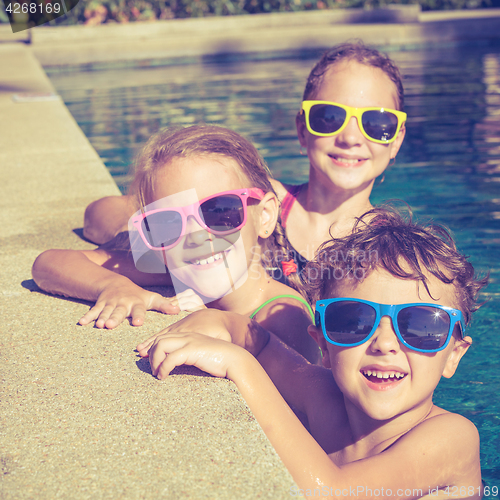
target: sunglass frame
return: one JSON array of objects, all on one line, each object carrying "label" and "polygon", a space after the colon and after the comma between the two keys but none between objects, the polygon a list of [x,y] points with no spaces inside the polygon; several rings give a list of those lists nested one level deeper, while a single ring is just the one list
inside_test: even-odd
[{"label": "sunglass frame", "polygon": [[[265,197],[265,192],[259,188],[244,188],[246,189],[230,190],[214,194],[192,204],[180,207],[166,207],[148,211],[132,217],[131,222],[138,231],[142,240],[149,249],[157,251],[167,250],[173,248],[185,234],[187,220],[189,216],[193,216],[199,225],[208,232],[215,235],[222,236],[234,233],[246,225],[248,208],[247,204],[248,198],[261,200]],[[243,209],[243,221],[238,227],[225,231],[219,231],[211,229],[200,216],[198,211],[200,206],[207,201],[217,197],[228,195],[235,195],[239,197],[242,203]],[[171,212],[171,211],[180,213],[182,224],[181,233],[175,242],[166,246],[156,247],[151,245],[143,232],[142,225],[143,220],[153,214],[164,212]]]},{"label": "sunglass frame", "polygon": [[[312,100],[303,100],[300,113],[304,113],[307,130],[313,135],[321,137],[331,137],[340,134],[345,128],[352,116],[356,117],[359,128],[364,137],[373,142],[380,144],[389,144],[395,141],[403,125],[406,121],[407,117],[406,113],[395,109],[380,107],[366,107],[356,108],[330,101]],[[380,111],[393,113],[397,117],[398,121],[397,127],[393,137],[387,140],[378,140],[368,135],[364,128],[362,121],[362,117],[363,113],[368,111]],[[310,124],[310,110],[315,105],[329,105],[336,106],[346,111],[346,117],[342,126],[334,132],[328,133],[322,133],[313,130]]]},{"label": "sunglass frame", "polygon": [[[383,316],[389,316],[394,330],[399,341],[406,347],[417,352],[428,353],[433,353],[438,352],[446,348],[453,334],[454,329],[457,322],[460,324],[462,339],[465,332],[465,325],[462,312],[460,310],[434,303],[412,303],[392,305],[382,304],[355,298],[344,297],[342,298],[336,298],[320,300],[316,302],[315,311],[315,319],[316,327],[321,327],[324,338],[331,344],[342,347],[353,347],[361,345],[369,341],[376,331]],[[421,349],[414,347],[407,343],[400,332],[397,317],[398,313],[402,310],[413,306],[424,306],[436,308],[444,311],[448,314],[450,321],[450,325],[446,340],[442,346],[436,349]],[[356,302],[366,304],[372,307],[376,313],[375,321],[369,334],[363,340],[353,344],[345,344],[334,341],[330,339],[326,330],[325,319],[326,310],[330,304],[339,302]]]}]

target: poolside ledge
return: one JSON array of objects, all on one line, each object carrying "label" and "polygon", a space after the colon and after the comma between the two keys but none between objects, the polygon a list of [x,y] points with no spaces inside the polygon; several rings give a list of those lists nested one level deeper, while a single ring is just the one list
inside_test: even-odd
[{"label": "poolside ledge", "polygon": [[474,42],[500,39],[500,9],[420,12],[420,5],[391,5],[386,8],[370,10],[358,9],[343,9],[187,19],[93,26],[44,26],[13,34],[8,25],[0,26],[0,42],[30,41],[30,48],[43,66],[51,66],[124,62],[173,59],[177,62],[191,62],[219,54],[259,54],[264,57],[280,52],[324,48],[354,38],[361,38],[365,43],[382,47],[396,47],[402,49],[412,49],[418,47],[434,47],[442,43]]},{"label": "poolside ledge", "polygon": [[0,499],[113,499],[203,498],[226,499],[287,498],[294,483],[231,381],[182,373],[162,382],[152,377],[147,360],[140,360],[134,351],[136,344],[178,318],[149,312],[145,326],[136,329],[126,324],[112,331],[78,326],[77,321],[90,306],[86,303],[44,295],[31,280],[30,267],[38,254],[48,248],[94,248],[76,235],[74,230],[82,226],[83,209],[92,199],[120,192],[90,144],[62,102],[13,102],[13,93],[54,91],[52,85],[29,48],[23,44],[0,44],[0,176],[2,233],[0,259],[1,327],[0,341],[1,385],[0,410]]}]

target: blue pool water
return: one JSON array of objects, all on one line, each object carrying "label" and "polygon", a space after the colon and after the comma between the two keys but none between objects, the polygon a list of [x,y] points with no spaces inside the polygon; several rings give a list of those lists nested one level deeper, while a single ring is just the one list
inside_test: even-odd
[{"label": "blue pool water", "polygon": [[[500,109],[500,46],[439,47],[426,51],[390,52],[405,76],[406,110],[409,116],[406,138],[396,164],[386,172],[385,181],[374,189],[372,201],[376,203],[388,199],[405,199],[419,216],[425,216],[450,226],[460,249],[468,255],[477,269],[491,272],[491,283],[481,298],[489,300],[476,315],[469,332],[475,341],[453,378],[441,382],[436,392],[435,404],[468,417],[478,427],[481,438],[481,459],[484,480],[491,486],[500,486],[500,374],[498,367],[500,356],[498,329],[500,322]],[[73,72],[48,69],[49,75],[75,118],[123,190],[127,183],[127,169],[138,149],[152,133],[165,126],[212,122],[232,128],[252,140],[266,159],[276,178],[295,183],[305,182],[308,175],[308,158],[300,156],[294,125],[294,118],[300,102],[306,76],[319,52],[264,60],[241,59],[211,60],[196,64]]]}]

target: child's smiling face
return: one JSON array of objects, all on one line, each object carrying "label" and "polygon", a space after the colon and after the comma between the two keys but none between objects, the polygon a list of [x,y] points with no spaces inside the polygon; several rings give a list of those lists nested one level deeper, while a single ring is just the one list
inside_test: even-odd
[{"label": "child's smiling face", "polygon": [[[379,326],[372,337],[366,343],[353,347],[339,347],[326,342],[318,328],[313,336],[317,337],[323,352],[323,365],[331,369],[337,384],[344,395],[347,407],[360,410],[374,420],[387,420],[414,409],[424,409],[431,406],[433,392],[442,376],[448,377],[452,376],[471,339],[459,340],[453,337],[445,349],[436,353],[423,353],[412,350],[404,346],[399,342],[389,317],[382,317]],[[427,276],[431,297],[423,285],[415,281],[396,278],[383,269],[376,269],[354,288],[342,289],[341,296],[356,298],[384,304],[433,303],[456,308],[457,304],[454,285],[445,284],[433,276]],[[377,377],[379,374],[392,376],[389,380]]]},{"label": "child's smiling face", "polygon": [[[378,144],[367,139],[361,132],[355,118],[351,118],[345,129],[339,134],[329,137],[320,137],[310,134],[307,130],[302,116],[297,119],[297,129],[301,146],[307,148],[308,154],[312,168],[323,181],[330,182],[338,188],[349,191],[367,187],[385,170],[391,158],[395,157],[402,143],[405,130],[403,126],[394,142],[387,144]],[[396,86],[381,69],[365,65],[355,61],[344,61],[329,67],[316,93],[310,99],[330,101],[353,107],[381,107],[397,109],[398,103]]]},{"label": "child's smiling face", "polygon": [[[258,212],[253,202],[248,201],[247,223],[237,232],[222,236],[212,234],[203,229],[193,217],[188,217],[185,234],[174,247],[165,252],[169,269],[179,280],[202,295],[212,298],[219,298],[239,287],[246,279],[251,257],[250,249],[256,244],[259,235]],[[178,157],[170,161],[159,175],[154,194],[156,200],[174,199],[168,206],[185,206],[225,191],[250,187],[238,164],[233,159],[218,155],[208,155],[192,157]],[[186,193],[183,203],[178,201],[178,195]]]}]

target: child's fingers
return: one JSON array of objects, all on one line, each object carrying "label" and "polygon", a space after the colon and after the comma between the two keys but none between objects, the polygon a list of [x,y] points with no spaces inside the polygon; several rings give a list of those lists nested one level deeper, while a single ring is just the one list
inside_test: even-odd
[{"label": "child's fingers", "polygon": [[123,322],[126,318],[130,316],[129,308],[125,306],[116,306],[109,317],[105,322],[105,327],[108,329],[113,329]]},{"label": "child's fingers", "polygon": [[146,309],[143,305],[140,304],[136,304],[132,309],[131,314],[131,322],[132,326],[141,326],[143,325],[147,310]]},{"label": "child's fingers", "polygon": [[139,353],[142,357],[146,357],[149,355],[148,352],[151,347],[158,336],[168,332],[169,328],[167,328],[149,338],[143,342],[137,345],[136,349],[137,349]]},{"label": "child's fingers", "polygon": [[[179,365],[174,364],[175,357],[172,353],[183,347],[186,343],[186,339],[181,337],[171,337],[167,338],[163,338],[155,343],[154,344],[149,351],[149,359],[152,370],[152,374],[157,377],[161,366],[164,362],[166,364],[162,369],[163,376],[167,376],[171,372],[174,367]],[[171,357],[168,363],[165,361]]]},{"label": "child's fingers", "polygon": [[88,324],[96,320],[99,316],[104,306],[98,303],[96,303],[85,315],[81,317],[78,323],[83,326]]},{"label": "child's fingers", "polygon": [[155,376],[160,380],[162,380],[168,376],[172,371],[175,367],[185,365],[187,360],[188,354],[185,349],[179,349],[165,356],[164,360],[159,365],[156,370]]},{"label": "child's fingers", "polygon": [[127,308],[123,306],[108,305],[103,308],[101,313],[95,323],[96,328],[105,328],[112,329],[119,325],[127,316]]},{"label": "child's fingers", "polygon": [[155,310],[161,312],[165,314],[179,314],[180,310],[177,299],[175,298],[166,298],[158,294],[155,294],[151,303],[149,309]]},{"label": "child's fingers", "polygon": [[218,377],[225,377],[227,373],[227,359],[228,349],[234,349],[233,345],[220,340],[211,338],[195,333],[186,333],[164,337],[156,341],[154,345],[150,350],[150,356],[149,356],[152,373],[160,379],[166,378],[175,367],[183,365],[191,365]]}]

